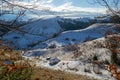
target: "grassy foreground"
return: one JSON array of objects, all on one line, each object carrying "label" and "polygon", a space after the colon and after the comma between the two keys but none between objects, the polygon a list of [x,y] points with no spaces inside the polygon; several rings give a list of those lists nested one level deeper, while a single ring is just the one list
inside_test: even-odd
[{"label": "grassy foreground", "polygon": [[36,68],[36,70],[35,68],[31,77],[31,80],[98,80],[96,79],[90,78],[86,76],[77,75],[65,72],[61,71],[48,69],[44,68]]}]

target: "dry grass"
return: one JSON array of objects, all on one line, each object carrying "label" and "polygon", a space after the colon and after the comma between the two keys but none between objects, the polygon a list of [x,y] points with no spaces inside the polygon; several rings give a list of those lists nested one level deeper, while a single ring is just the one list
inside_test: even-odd
[{"label": "dry grass", "polygon": [[0,40],[0,80],[30,80],[30,77],[32,73],[32,68],[30,64],[25,60],[24,59],[19,51],[15,50],[12,48],[8,46],[10,44],[7,45],[5,44]]},{"label": "dry grass", "polygon": [[33,72],[33,74],[31,80],[98,80],[96,79],[90,78],[86,76],[77,75],[69,73],[64,72],[62,71],[56,70],[52,70],[44,68],[35,68]]}]

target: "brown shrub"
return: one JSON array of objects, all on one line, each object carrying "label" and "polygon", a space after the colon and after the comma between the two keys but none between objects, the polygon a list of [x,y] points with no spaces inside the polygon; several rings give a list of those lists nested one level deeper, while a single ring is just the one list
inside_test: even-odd
[{"label": "brown shrub", "polygon": [[119,61],[118,61],[120,57],[118,57],[118,55],[120,52],[119,47],[120,49],[120,36],[118,35],[112,35],[107,37],[106,38],[106,48],[107,48],[112,52],[111,59],[112,63],[115,64],[113,63],[117,64],[120,63]]},{"label": "brown shrub", "polygon": [[[32,68],[28,62],[24,60],[24,61],[22,64],[21,60],[23,60],[23,58],[20,52],[11,48],[10,47],[5,45],[6,44],[1,43],[3,42],[1,40],[0,51],[0,80],[29,80],[32,72]],[[21,61],[19,63],[15,63],[18,61]]]}]

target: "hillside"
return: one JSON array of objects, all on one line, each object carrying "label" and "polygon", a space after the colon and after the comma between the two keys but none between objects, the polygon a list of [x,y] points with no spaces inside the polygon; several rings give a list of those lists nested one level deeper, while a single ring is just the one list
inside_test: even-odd
[{"label": "hillside", "polygon": [[[29,23],[25,25],[18,28],[18,30],[9,31],[9,32],[4,35],[3,34],[3,39],[5,42],[10,41],[11,41],[11,45],[17,46],[15,47],[18,49],[26,48],[29,49],[34,49],[32,48],[39,44],[42,44],[42,42],[46,42],[44,41],[57,37],[61,32],[68,31],[71,27],[73,30],[80,29],[84,28],[88,26],[90,21],[92,21],[92,19],[88,18],[83,18],[71,19],[67,19],[60,17],[51,17],[53,18],[48,18],[36,20]],[[0,31],[5,32],[6,29],[1,29]],[[40,48],[44,48],[42,45]],[[73,26],[70,25],[73,24]],[[80,23],[79,25],[77,24]]]},{"label": "hillside", "polygon": [[[97,74],[92,70],[93,66],[92,62],[94,54],[95,55],[99,55],[99,57],[101,60],[102,61],[106,60],[110,61],[110,57],[111,53],[109,53],[109,50],[105,48],[94,48],[94,45],[97,45],[95,44],[93,45],[94,42],[99,42],[101,43],[105,41],[105,39],[99,39],[97,40],[88,42],[78,45],[71,46],[60,48],[54,49],[42,50],[38,49],[40,50],[33,50],[32,52],[32,50],[25,52],[23,52],[24,56],[29,59],[32,64],[36,64],[36,66],[44,67],[53,69],[58,70],[66,71],[82,75],[86,76],[84,75],[86,75],[90,77],[93,77],[97,79],[107,79],[112,80],[109,74],[110,74],[109,72],[103,69],[99,70],[101,71],[101,70],[103,71],[102,74]],[[61,61],[57,63],[59,64],[52,65],[48,64],[50,63],[49,60],[45,60],[48,58],[56,58],[60,60]],[[85,69],[89,70],[85,72]],[[105,59],[104,57],[105,55]]]},{"label": "hillside", "polygon": [[63,32],[58,36],[54,38],[42,43],[42,44],[35,46],[35,48],[40,48],[38,47],[45,46],[43,47],[48,48],[52,46],[54,47],[52,48],[56,47],[70,45],[75,44],[79,44],[83,42],[90,41],[95,39],[104,37],[105,36],[110,34],[108,33],[118,33],[120,32],[119,28],[119,24],[116,24],[116,25],[108,23],[108,24],[101,23],[98,23],[94,24],[84,29],[76,30],[72,30]]},{"label": "hillside", "polygon": [[[111,75],[111,74],[106,68],[107,65],[111,64],[112,59],[111,58],[112,53],[110,49],[106,47],[107,38],[101,38],[94,40],[90,41],[75,45],[64,47],[53,49],[40,49],[27,51],[23,51],[23,54],[25,58],[29,59],[32,64],[34,63],[38,67],[44,67],[52,69],[65,71],[77,74],[84,75],[84,76],[86,75],[90,77],[93,77],[97,79],[104,80],[114,80],[113,76],[112,78]],[[108,37],[117,36],[118,36],[118,40],[120,37],[119,35],[111,35]],[[51,65],[51,62],[54,62],[54,60],[58,62],[56,63],[55,63]],[[97,59],[97,63],[96,61]]]},{"label": "hillside", "polygon": [[59,25],[56,20],[56,18],[51,18],[53,19],[48,19],[44,20],[40,21],[42,20],[38,20],[26,25],[19,28],[19,31],[11,31],[3,36],[3,41],[11,41],[12,44],[10,45],[13,45],[17,47],[19,49],[31,47],[41,42],[49,39],[50,38],[54,37],[54,36],[59,34],[62,30],[62,29]]}]

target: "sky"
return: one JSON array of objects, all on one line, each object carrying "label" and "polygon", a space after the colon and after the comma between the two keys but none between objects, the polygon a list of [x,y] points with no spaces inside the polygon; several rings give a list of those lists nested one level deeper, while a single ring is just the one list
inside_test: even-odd
[{"label": "sky", "polygon": [[93,0],[43,0],[43,5],[47,7],[51,7],[49,8],[54,11],[59,11],[57,12],[62,11],[82,11],[91,12],[95,12],[104,13],[105,11],[105,9],[101,6],[98,4],[93,4],[93,2],[89,2]]},{"label": "sky", "polygon": [[58,13],[53,15],[61,16],[65,16],[68,17],[66,16],[75,17],[82,17],[80,16],[84,17],[89,16],[93,16],[91,17],[96,16],[94,17],[101,15],[101,14],[105,14],[106,13],[106,9],[98,4],[94,4],[93,2],[89,2],[93,0],[42,0],[38,2],[34,5],[42,6],[39,8],[41,9],[41,7],[45,7],[43,8],[46,10],[50,9],[48,10],[52,12],[56,12]]},{"label": "sky", "polygon": [[52,0],[51,1],[54,5],[59,6],[65,3],[72,3],[73,6],[84,7],[95,7],[91,4],[88,3],[91,3],[89,2],[93,0]]},{"label": "sky", "polygon": [[[70,17],[92,17],[90,16],[95,17],[106,13],[106,11],[105,13],[106,9],[98,4],[93,4],[93,2],[90,2],[94,0],[22,0],[23,2],[21,3],[17,2],[18,1],[16,0],[15,0],[16,2],[13,2],[16,4],[23,5],[21,6],[31,4],[35,6],[36,6],[36,10],[34,11],[38,12],[37,14],[41,17],[57,16]],[[33,14],[27,13],[30,15],[27,17],[39,17],[35,15]],[[26,2],[29,1],[31,2]]]}]

